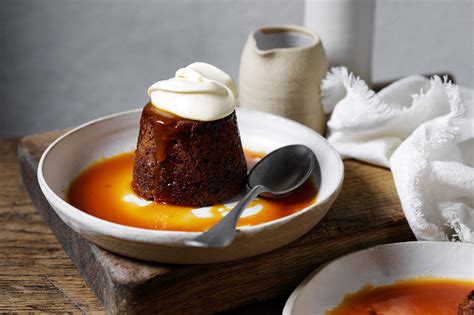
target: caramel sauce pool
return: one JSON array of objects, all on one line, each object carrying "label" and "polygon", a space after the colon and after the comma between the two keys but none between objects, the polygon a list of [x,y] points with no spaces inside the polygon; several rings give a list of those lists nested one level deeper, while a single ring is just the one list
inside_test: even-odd
[{"label": "caramel sauce pool", "polygon": [[474,288],[474,281],[468,281],[449,279],[425,278],[416,278],[398,281],[392,284],[376,287],[370,285],[366,285],[356,292],[346,295],[341,303],[333,309],[325,312],[325,315],[361,315],[376,314],[393,315],[397,314],[424,315],[428,314],[435,315],[457,314],[458,306]]},{"label": "caramel sauce pool", "polygon": [[[204,231],[210,228],[224,216],[235,204],[220,204],[198,209],[191,207],[178,206],[148,201],[138,196],[131,187],[134,156],[134,152],[117,155],[94,163],[82,172],[71,184],[67,193],[68,202],[77,208],[96,217],[112,222],[124,225],[148,229],[182,231]],[[238,227],[255,225],[284,217],[303,209],[316,202],[317,190],[312,181],[309,180],[287,197],[274,200],[270,199],[258,198],[251,202],[244,212],[238,223]],[[249,169],[265,154],[246,150],[245,155]]]}]

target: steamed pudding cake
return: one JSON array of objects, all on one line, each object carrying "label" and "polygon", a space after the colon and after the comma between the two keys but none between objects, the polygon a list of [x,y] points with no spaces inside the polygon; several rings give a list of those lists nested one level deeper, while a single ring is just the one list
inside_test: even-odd
[{"label": "steamed pudding cake", "polygon": [[136,193],[147,200],[179,205],[200,206],[222,202],[238,194],[245,186],[247,169],[239,133],[235,111],[237,92],[236,84],[226,73],[211,65],[204,63],[193,63],[185,68],[179,69],[174,78],[154,83],[147,92],[151,100],[143,109],[134,165],[132,186]]}]

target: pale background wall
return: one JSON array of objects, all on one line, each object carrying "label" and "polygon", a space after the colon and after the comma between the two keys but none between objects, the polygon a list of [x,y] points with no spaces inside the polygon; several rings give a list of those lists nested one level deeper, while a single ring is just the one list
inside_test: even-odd
[{"label": "pale background wall", "polygon": [[404,75],[414,73],[429,73],[439,71],[450,71],[455,77],[458,83],[465,86],[474,87],[474,0],[377,0],[376,23],[375,29],[373,65],[373,75],[375,79],[395,78]]},{"label": "pale background wall", "polygon": [[[148,0],[0,0],[0,136],[21,135],[56,128],[73,126],[93,118],[123,110],[141,107],[147,101],[146,88],[156,80],[172,76],[177,68],[197,60],[210,62],[224,69],[237,79],[240,54],[248,34],[254,29],[265,24],[288,23],[303,24],[304,1],[274,0],[192,1]],[[393,78],[412,73],[449,70],[461,85],[474,87],[474,69],[473,0],[378,0],[375,27],[373,78],[377,80]]]}]

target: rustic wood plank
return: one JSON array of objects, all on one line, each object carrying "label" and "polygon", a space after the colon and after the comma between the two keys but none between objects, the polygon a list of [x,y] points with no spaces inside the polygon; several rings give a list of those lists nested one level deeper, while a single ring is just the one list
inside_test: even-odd
[{"label": "rustic wood plank", "polygon": [[103,312],[103,307],[89,288],[51,231],[43,222],[39,214],[32,204],[20,181],[20,173],[17,155],[18,139],[0,139],[0,277],[0,313],[9,312],[80,312],[84,313],[95,312]]},{"label": "rustic wood plank", "polygon": [[109,312],[148,313],[200,313],[220,311],[251,303],[288,295],[306,275],[319,265],[342,254],[377,244],[414,239],[403,215],[390,171],[354,161],[346,161],[345,182],[340,196],[325,218],[310,232],[298,240],[282,248],[266,254],[233,262],[208,265],[190,266],[167,265],[143,262],[119,256],[105,251],[86,241],[62,223],[49,206],[39,190],[36,180],[36,168],[41,152],[61,131],[25,138],[20,144],[19,150],[24,181],[34,203],[77,267]]}]

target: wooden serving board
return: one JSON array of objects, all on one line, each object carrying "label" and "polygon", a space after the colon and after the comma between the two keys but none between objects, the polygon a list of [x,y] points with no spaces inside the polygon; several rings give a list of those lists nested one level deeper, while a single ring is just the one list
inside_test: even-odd
[{"label": "wooden serving board", "polygon": [[345,162],[345,181],[339,197],[324,219],[306,235],[288,245],[269,253],[233,262],[204,265],[175,265],[145,262],[120,256],[102,249],[84,239],[63,223],[46,201],[39,187],[36,175],[39,158],[46,147],[65,131],[55,131],[23,138],[18,147],[23,182],[33,202],[44,219],[56,236],[75,265],[109,313],[152,313],[169,314],[190,313],[194,314],[209,313],[227,310],[251,303],[289,295],[296,286],[314,269],[327,261],[350,252],[378,244],[414,240],[413,235],[404,217],[391,175],[389,170],[350,160]]}]

